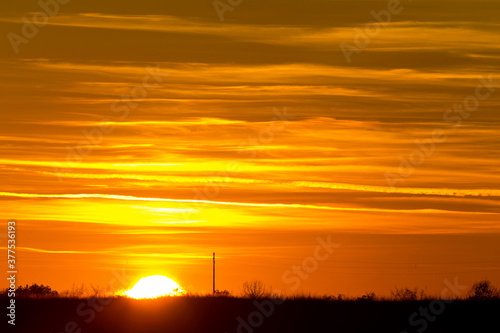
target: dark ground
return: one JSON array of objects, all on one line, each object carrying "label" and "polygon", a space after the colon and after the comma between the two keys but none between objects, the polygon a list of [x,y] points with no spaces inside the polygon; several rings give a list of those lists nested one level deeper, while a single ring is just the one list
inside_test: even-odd
[{"label": "dark ground", "polygon": [[[279,305],[273,304],[274,310],[270,306],[270,301],[257,301],[265,307],[260,309],[251,300],[243,299],[205,297],[197,298],[180,297],[154,300],[134,300],[119,298],[108,300],[109,304],[103,305],[107,299],[16,299],[16,327],[9,326],[7,332],[65,333],[134,332],[232,333],[297,332],[396,332],[469,332],[473,333],[486,332],[500,332],[500,300],[490,301],[455,301],[440,308],[440,303],[433,302],[435,315],[429,310],[428,319],[418,314],[412,327],[409,321],[410,316],[421,309],[430,309],[431,301],[396,302],[328,301],[310,299],[300,300],[289,300]],[[8,305],[8,298],[2,298],[2,304]],[[4,322],[9,319],[3,314]]]}]

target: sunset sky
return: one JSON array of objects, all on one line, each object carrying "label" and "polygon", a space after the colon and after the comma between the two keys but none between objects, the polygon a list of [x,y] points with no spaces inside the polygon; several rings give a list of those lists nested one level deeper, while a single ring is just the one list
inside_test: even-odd
[{"label": "sunset sky", "polygon": [[[33,14],[43,10],[34,0],[4,2],[0,14],[0,88],[0,208],[5,232],[8,219],[17,220],[18,283],[44,283],[60,291],[79,284],[107,287],[115,270],[127,270],[134,280],[154,274],[166,275],[191,292],[212,291],[212,251],[217,253],[217,288],[239,294],[244,281],[258,279],[288,294],[297,293],[360,295],[368,290],[386,296],[393,287],[418,286],[436,295],[446,286],[444,279],[468,286],[485,277],[500,287],[500,5],[499,0],[402,0],[387,24],[367,23],[387,18],[389,1],[319,0],[245,0],[223,13],[223,22],[211,0],[172,1],[168,0],[117,1],[73,0],[52,9],[54,16],[30,38],[23,37],[23,17],[33,22]],[[282,277],[315,253],[319,238],[339,245],[296,289]],[[25,39],[13,45],[13,34]]]}]

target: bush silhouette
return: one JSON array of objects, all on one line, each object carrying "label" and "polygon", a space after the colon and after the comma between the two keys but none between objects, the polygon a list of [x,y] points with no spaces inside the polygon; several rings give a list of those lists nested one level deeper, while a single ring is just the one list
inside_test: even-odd
[{"label": "bush silhouette", "polygon": [[50,286],[46,286],[42,284],[41,285],[35,284],[28,286],[26,283],[25,287],[21,286],[16,289],[16,294],[17,296],[26,297],[41,297],[54,296],[58,296],[58,292],[57,291],[53,291]]},{"label": "bush silhouette", "polygon": [[266,298],[264,297],[269,297],[270,293],[263,282],[259,280],[249,281],[243,283],[243,296],[247,298],[255,299]]},{"label": "bush silhouette", "polygon": [[225,297],[230,297],[231,295],[231,293],[227,290],[223,290],[221,291],[217,289],[218,290],[215,290],[214,296]]},{"label": "bush silhouette", "polygon": [[355,300],[360,301],[373,301],[377,300],[377,298],[374,292],[367,292],[361,297],[359,297]]},{"label": "bush silhouette", "polygon": [[391,295],[395,301],[413,301],[424,298],[424,291],[418,289],[420,288],[416,287],[412,289],[406,288],[408,287],[402,288],[397,288],[396,286],[395,290],[391,290]]},{"label": "bush silhouette", "polygon": [[489,280],[482,280],[473,284],[468,294],[468,298],[474,300],[481,300],[499,298],[500,294],[498,289],[492,285]]}]

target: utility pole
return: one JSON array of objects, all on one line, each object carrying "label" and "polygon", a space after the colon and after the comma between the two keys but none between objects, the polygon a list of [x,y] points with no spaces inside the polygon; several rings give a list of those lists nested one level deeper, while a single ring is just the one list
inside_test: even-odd
[{"label": "utility pole", "polygon": [[213,252],[213,292],[215,295],[215,289],[216,291],[215,286],[215,252]]}]

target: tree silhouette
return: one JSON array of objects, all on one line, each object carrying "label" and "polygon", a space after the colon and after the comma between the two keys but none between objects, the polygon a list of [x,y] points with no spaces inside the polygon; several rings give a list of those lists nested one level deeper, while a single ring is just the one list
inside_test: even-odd
[{"label": "tree silhouette", "polygon": [[262,281],[258,280],[252,280],[254,281],[250,281],[244,282],[243,287],[243,293],[244,297],[250,298],[253,299],[258,299],[268,297],[271,293],[266,289],[265,285]]}]

